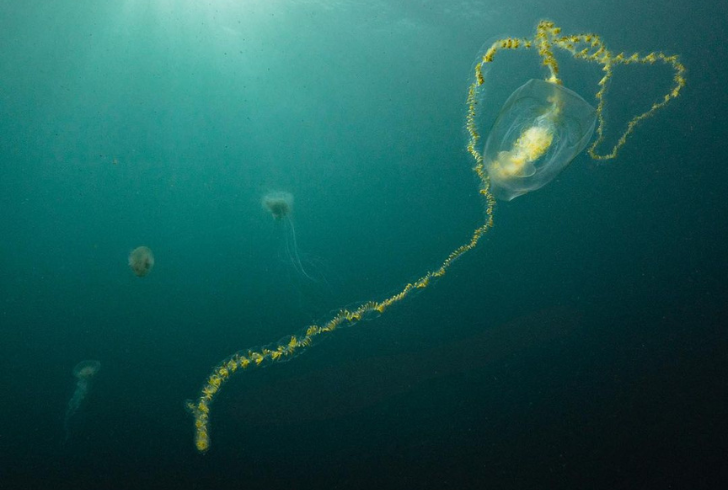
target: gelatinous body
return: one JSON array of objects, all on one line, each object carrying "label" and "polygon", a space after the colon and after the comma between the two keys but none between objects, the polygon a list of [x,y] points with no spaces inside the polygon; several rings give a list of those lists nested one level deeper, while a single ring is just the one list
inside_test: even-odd
[{"label": "gelatinous body", "polygon": [[312,281],[316,281],[305,269],[302,264],[298,248],[295,228],[292,216],[294,198],[292,194],[282,191],[275,191],[267,194],[262,198],[262,206],[268,211],[275,220],[281,222],[283,227],[285,251],[287,258],[295,271],[300,275]]},{"label": "gelatinous body", "polygon": [[129,266],[137,277],[144,277],[150,272],[154,265],[154,257],[150,248],[145,246],[141,246],[134,249],[129,256]]},{"label": "gelatinous body", "polygon": [[95,360],[86,360],[77,364],[74,369],[73,373],[77,381],[74,393],[68,404],[64,421],[64,427],[67,441],[70,436],[70,423],[73,416],[78,410],[89,391],[93,377],[96,375],[100,368],[100,362]]},{"label": "gelatinous body", "polygon": [[492,191],[496,198],[509,200],[544,186],[563,170],[585,147],[591,138],[596,124],[596,110],[577,94],[555,83],[535,79],[527,82],[513,93],[506,102],[490,132],[483,153],[484,163],[492,185]]}]

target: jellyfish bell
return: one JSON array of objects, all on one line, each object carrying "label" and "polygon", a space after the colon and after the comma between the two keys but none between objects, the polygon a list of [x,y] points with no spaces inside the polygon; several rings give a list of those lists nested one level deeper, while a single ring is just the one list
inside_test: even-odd
[{"label": "jellyfish bell", "polygon": [[275,219],[279,221],[289,216],[292,211],[293,203],[293,195],[287,192],[281,191],[274,191],[266,194],[262,199],[262,205],[273,217]]},{"label": "jellyfish bell", "polygon": [[85,379],[87,380],[93,377],[99,370],[101,365],[99,361],[93,360],[87,360],[79,362],[74,368],[73,371],[74,376],[79,379]]},{"label": "jellyfish bell", "polygon": [[144,277],[150,272],[154,265],[154,257],[151,250],[145,246],[139,246],[132,251],[129,256],[129,266],[137,277]]}]

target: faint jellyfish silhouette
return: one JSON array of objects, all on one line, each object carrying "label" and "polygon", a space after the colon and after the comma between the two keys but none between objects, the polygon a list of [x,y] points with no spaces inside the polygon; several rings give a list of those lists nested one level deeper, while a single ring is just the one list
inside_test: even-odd
[{"label": "faint jellyfish silhouette", "polygon": [[77,364],[72,372],[77,379],[76,389],[71,399],[69,400],[65,416],[64,427],[67,441],[70,436],[70,422],[72,417],[76,413],[87,394],[90,388],[92,379],[96,374],[100,368],[100,362],[95,360],[86,360]]},{"label": "faint jellyfish silhouette", "polygon": [[262,204],[263,208],[270,212],[274,219],[283,223],[285,230],[285,248],[288,258],[296,272],[312,281],[317,282],[304,268],[301,262],[298,249],[295,229],[291,214],[293,210],[293,203],[294,199],[292,194],[282,191],[274,191],[266,194],[262,199]]},{"label": "faint jellyfish silhouette", "polygon": [[129,256],[129,266],[137,277],[144,277],[150,272],[154,265],[154,257],[151,250],[145,246],[139,246],[132,251]]},{"label": "faint jellyfish silhouette", "polygon": [[262,200],[263,207],[269,211],[274,218],[279,221],[289,217],[293,207],[293,195],[287,192],[279,191],[275,191],[266,194]]}]

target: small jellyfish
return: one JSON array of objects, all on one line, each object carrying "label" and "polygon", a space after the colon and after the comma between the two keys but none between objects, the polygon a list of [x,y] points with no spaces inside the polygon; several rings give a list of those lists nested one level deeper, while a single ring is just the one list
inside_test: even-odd
[{"label": "small jellyfish", "polygon": [[144,277],[150,272],[154,265],[154,257],[150,248],[143,246],[139,246],[132,251],[129,256],[129,266],[137,277]]},{"label": "small jellyfish", "polygon": [[77,364],[72,372],[77,379],[76,389],[68,404],[65,417],[64,425],[67,441],[70,435],[70,422],[72,417],[76,413],[87,394],[90,388],[92,378],[94,377],[100,368],[100,362],[95,360],[86,360]]},{"label": "small jellyfish", "polygon": [[283,223],[285,228],[285,243],[286,253],[295,271],[313,282],[317,281],[307,273],[301,262],[298,249],[294,224],[291,215],[293,208],[293,195],[287,192],[281,191],[276,191],[266,194],[262,199],[262,207],[267,210],[275,220]]},{"label": "small jellyfish", "polygon": [[263,207],[269,211],[273,217],[275,219],[279,221],[289,217],[293,207],[293,195],[287,192],[279,191],[275,191],[267,194],[263,197],[262,202]]}]

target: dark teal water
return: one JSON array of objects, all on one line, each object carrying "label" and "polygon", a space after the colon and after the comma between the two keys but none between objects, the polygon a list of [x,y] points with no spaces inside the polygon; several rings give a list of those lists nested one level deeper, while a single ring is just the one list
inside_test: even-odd
[{"label": "dark teal water", "polygon": [[[0,488],[10,488],[547,488],[722,488],[725,484],[728,326],[726,165],[726,11],[721,2],[535,1],[522,2],[450,1],[153,1],[30,0],[0,2],[0,384]],[[483,221],[483,205],[465,146],[465,97],[475,59],[486,42],[507,35],[531,37],[539,18],[551,18],[568,33],[598,32],[613,51],[677,53],[689,71],[681,97],[638,128],[617,159],[600,165],[581,155],[547,187],[495,207],[495,228],[440,281],[377,318],[336,333],[292,361],[233,377],[212,405],[210,452],[197,455],[185,399],[195,397],[214,364],[240,349],[267,344],[331,316],[340,308],[385,298],[441,263]],[[610,89],[608,143],[614,143],[620,127],[668,89],[671,73],[666,67],[618,67]],[[308,278],[300,272],[290,246],[290,231],[261,207],[261,196],[278,190],[292,193],[297,252]],[[492,70],[515,87],[539,73],[535,57],[507,52]],[[564,82],[592,103],[599,71],[561,57]],[[87,358],[101,362],[65,432],[64,421],[76,384],[72,368]],[[128,253],[141,244],[153,249],[156,264],[147,277],[137,279],[127,266]]]}]

